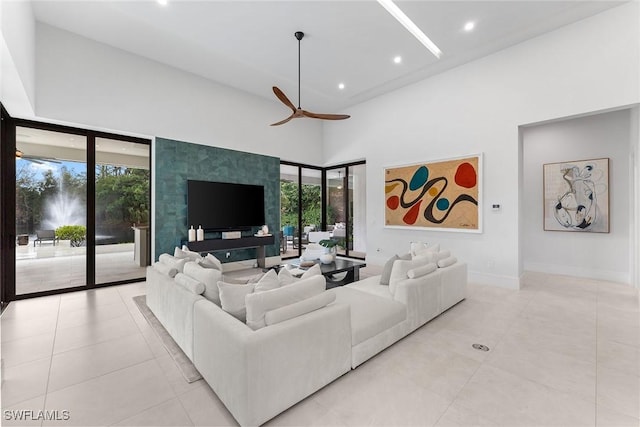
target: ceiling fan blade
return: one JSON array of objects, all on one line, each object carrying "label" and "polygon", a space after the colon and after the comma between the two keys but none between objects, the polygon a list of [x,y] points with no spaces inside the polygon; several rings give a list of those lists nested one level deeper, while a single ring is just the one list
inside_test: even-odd
[{"label": "ceiling fan blade", "polygon": [[280,101],[290,108],[291,108],[294,113],[296,110],[295,106],[293,104],[281,90],[277,87],[273,86],[272,88],[274,93]]},{"label": "ceiling fan blade", "polygon": [[350,115],[334,114],[329,114],[313,113],[305,110],[301,110],[302,114],[307,117],[318,119],[327,120],[342,120],[350,118]]},{"label": "ceiling fan blade", "polygon": [[272,124],[269,126],[276,126],[281,125],[285,123],[286,123],[292,119],[296,117],[293,113],[292,115],[285,119],[281,121]]}]

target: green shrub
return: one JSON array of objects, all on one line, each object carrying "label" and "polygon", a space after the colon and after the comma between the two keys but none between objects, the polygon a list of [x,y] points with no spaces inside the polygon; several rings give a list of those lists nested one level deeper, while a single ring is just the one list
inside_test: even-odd
[{"label": "green shrub", "polygon": [[57,228],[55,232],[56,236],[61,240],[69,240],[72,247],[78,247],[82,246],[85,240],[86,236],[86,227],[81,225],[65,225]]}]

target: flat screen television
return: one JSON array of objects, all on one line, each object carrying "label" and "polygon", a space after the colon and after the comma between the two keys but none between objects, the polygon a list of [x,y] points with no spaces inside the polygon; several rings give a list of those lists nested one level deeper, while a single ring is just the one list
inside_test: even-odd
[{"label": "flat screen television", "polygon": [[188,227],[192,225],[196,228],[201,225],[204,230],[211,231],[236,230],[245,230],[265,224],[264,201],[264,186],[254,185],[188,180],[187,204],[188,214]]}]

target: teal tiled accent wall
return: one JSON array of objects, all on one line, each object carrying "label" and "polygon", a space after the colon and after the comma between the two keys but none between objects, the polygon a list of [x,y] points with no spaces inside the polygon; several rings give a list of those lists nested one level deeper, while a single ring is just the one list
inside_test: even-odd
[{"label": "teal tiled accent wall", "polygon": [[[179,246],[188,237],[187,212],[187,180],[213,181],[259,185],[264,185],[265,203],[265,220],[271,231],[277,231],[279,226],[280,190],[279,182],[280,176],[280,162],[278,158],[160,138],[156,138],[155,149],[155,215],[154,219],[155,233],[155,260],[163,253],[173,253],[175,246]],[[214,254],[223,262],[238,261],[256,258],[256,249],[231,250],[231,258],[225,258],[226,251]],[[277,234],[275,244],[266,248],[266,257],[279,255],[279,242]],[[206,233],[205,238],[220,238],[220,233]],[[249,232],[243,232],[243,236],[255,233],[258,228]]]}]

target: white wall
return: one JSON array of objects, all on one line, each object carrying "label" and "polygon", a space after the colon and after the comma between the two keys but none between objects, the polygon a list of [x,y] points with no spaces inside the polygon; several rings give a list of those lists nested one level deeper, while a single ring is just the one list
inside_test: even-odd
[{"label": "white wall", "polygon": [[[328,165],[367,155],[367,207],[368,263],[381,264],[394,253],[407,251],[411,240],[437,241],[468,263],[471,281],[517,287],[522,270],[519,257],[519,125],[628,105],[640,102],[638,2],[632,2],[410,86],[348,109],[353,118],[342,123],[326,124],[324,128],[324,156]],[[484,232],[480,234],[385,229],[382,222],[384,201],[382,172],[384,166],[463,155],[484,152]],[[489,210],[492,203],[502,204],[499,214]]]},{"label": "white wall", "polygon": [[[523,152],[523,205],[524,233],[523,250],[524,270],[536,271],[631,283],[629,258],[626,254],[631,243],[630,196],[630,171],[629,164],[631,141],[630,109],[600,114],[522,128]],[[609,157],[609,191],[610,233],[570,232],[543,231],[543,164],[601,158]]]},{"label": "white wall", "polygon": [[[260,154],[269,155],[311,164],[321,164],[322,146],[321,123],[311,120],[295,120],[285,126],[272,127],[268,125],[291,114],[275,97],[271,101],[215,83],[200,77],[82,37],[39,22],[36,28],[37,69],[36,74],[36,114],[40,117],[125,132],[163,137]],[[270,86],[264,91],[271,92]]]},{"label": "white wall", "polygon": [[35,28],[34,17],[31,3],[27,1],[2,1],[0,5],[0,98],[10,114],[19,114],[25,116],[33,116],[34,112],[35,88]]}]

